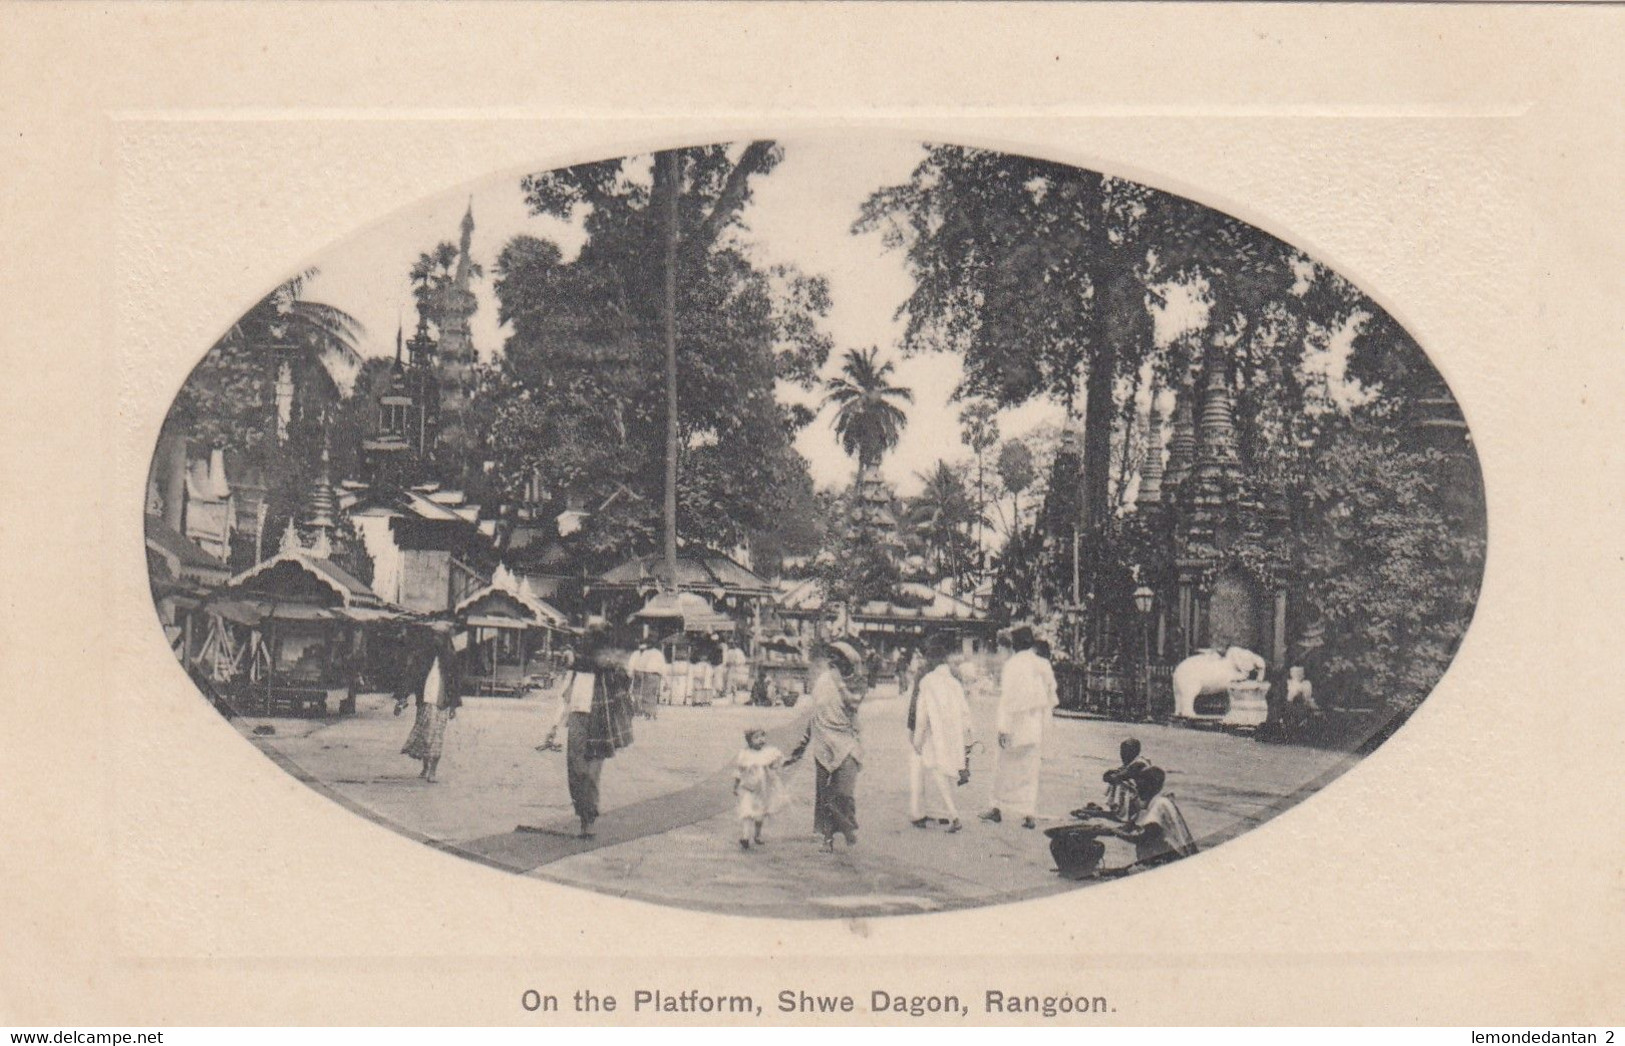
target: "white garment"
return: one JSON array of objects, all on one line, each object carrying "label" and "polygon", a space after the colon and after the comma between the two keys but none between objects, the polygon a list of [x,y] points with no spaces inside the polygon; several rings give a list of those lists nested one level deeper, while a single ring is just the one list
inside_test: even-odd
[{"label": "white garment", "polygon": [[1158,793],[1138,816],[1136,824],[1144,826],[1157,825],[1161,828],[1160,838],[1150,839],[1143,844],[1137,845],[1137,859],[1142,860],[1158,857],[1169,850],[1183,857],[1196,853],[1198,848],[1171,793]]},{"label": "white garment", "polygon": [[919,698],[916,710],[913,741],[925,767],[943,773],[956,774],[964,767],[965,749],[970,740],[970,712],[963,688],[948,667],[943,665],[926,675],[919,683]]},{"label": "white garment", "polygon": [[994,772],[994,795],[993,806],[1005,814],[1024,817],[1034,816],[1037,807],[1041,766],[1041,746],[1033,745],[1018,748],[1014,747],[997,750]]},{"label": "white garment", "polygon": [[440,660],[437,656],[432,661],[425,678],[423,690],[423,704],[428,706],[437,707],[442,703],[443,689],[443,678],[440,664]]},{"label": "white garment", "polygon": [[959,820],[959,814],[953,793],[955,785],[948,774],[927,768],[918,754],[910,748],[909,754],[910,791],[909,814],[911,821],[918,821],[926,816],[923,798],[923,787],[925,778],[930,777],[947,816],[952,820]]},{"label": "white garment", "polygon": [[1058,700],[1055,678],[1050,664],[1030,650],[1013,654],[1002,667],[1000,679],[1000,696],[996,716],[997,731],[1010,737],[1008,747],[1014,749],[1038,746],[1042,741],[1043,728]]},{"label": "white garment", "polygon": [[739,818],[758,820],[783,810],[788,798],[781,777],[784,754],[780,749],[770,745],[758,750],[746,749],[741,751],[736,760],[735,776],[737,797],[736,814]]},{"label": "white garment", "polygon": [[658,675],[664,677],[668,672],[668,665],[664,655],[659,649],[652,647],[642,653],[635,666],[635,670]]},{"label": "white garment", "polygon": [[591,713],[592,708],[592,700],[596,677],[595,673],[575,672],[566,697],[566,704],[571,712]]},{"label": "white garment", "polygon": [[672,663],[668,682],[671,703],[685,705],[689,703],[691,682],[690,675],[690,664],[687,660],[677,659]]},{"label": "white garment", "polygon": [[994,777],[994,806],[1005,812],[1024,817],[1033,816],[1037,807],[1044,727],[1057,701],[1055,678],[1049,663],[1028,649],[1012,655],[1005,663],[1000,676],[1000,697],[996,717],[997,731],[1008,736],[1008,744],[997,751]]}]

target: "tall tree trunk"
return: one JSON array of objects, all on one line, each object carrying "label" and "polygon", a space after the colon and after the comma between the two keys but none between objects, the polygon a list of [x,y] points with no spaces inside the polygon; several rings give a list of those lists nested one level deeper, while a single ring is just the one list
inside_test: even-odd
[{"label": "tall tree trunk", "polygon": [[1086,536],[1103,528],[1110,517],[1110,473],[1112,440],[1117,413],[1114,395],[1120,343],[1137,318],[1124,313],[1133,306],[1131,285],[1135,275],[1112,260],[1097,270],[1090,359],[1086,387],[1083,445],[1081,519]]},{"label": "tall tree trunk", "polygon": [[1113,389],[1116,364],[1116,348],[1106,331],[1106,322],[1096,321],[1097,334],[1090,361],[1086,392],[1083,443],[1081,522],[1085,533],[1096,531],[1103,527],[1109,511],[1110,452],[1115,416]]},{"label": "tall tree trunk", "polygon": [[678,200],[680,184],[680,154],[674,150],[656,153],[654,176],[658,199],[664,212],[665,230],[664,286],[662,307],[664,332],[666,401],[666,443],[664,513],[664,565],[667,581],[675,590],[677,579],[677,490],[679,442],[677,344],[676,333],[676,268],[679,243]]}]

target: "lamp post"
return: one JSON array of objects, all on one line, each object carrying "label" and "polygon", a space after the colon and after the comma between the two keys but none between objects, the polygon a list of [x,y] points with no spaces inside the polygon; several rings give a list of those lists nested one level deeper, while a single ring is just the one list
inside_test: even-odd
[{"label": "lamp post", "polygon": [[1148,621],[1155,602],[1155,591],[1146,585],[1141,585],[1133,592],[1133,601],[1138,614],[1141,636],[1140,685],[1140,694],[1142,714],[1150,716],[1148,629]]}]

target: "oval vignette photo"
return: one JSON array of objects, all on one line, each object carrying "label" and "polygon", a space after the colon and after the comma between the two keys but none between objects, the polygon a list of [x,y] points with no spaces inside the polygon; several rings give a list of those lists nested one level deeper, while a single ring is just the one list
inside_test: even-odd
[{"label": "oval vignette photo", "polygon": [[802,918],[901,915],[1007,902],[1119,879],[1194,857],[1289,809],[1356,765],[1424,703],[1464,641],[1480,588],[1487,532],[1481,473],[1463,412],[1423,349],[1367,292],[1291,243],[1193,200],[1111,174],[987,149],[862,137],[700,146],[487,178],[399,212],[304,260],[207,347],[162,421],[144,504],[147,566],[161,628],[211,713],[297,779],[377,824],[489,867],[613,895],[730,914]]}]

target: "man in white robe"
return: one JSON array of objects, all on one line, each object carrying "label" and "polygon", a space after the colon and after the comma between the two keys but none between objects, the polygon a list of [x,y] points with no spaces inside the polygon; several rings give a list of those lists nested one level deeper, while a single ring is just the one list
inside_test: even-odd
[{"label": "man in white robe", "polygon": [[929,825],[923,802],[924,781],[929,777],[947,815],[948,832],[958,832],[963,828],[953,793],[956,780],[965,763],[965,753],[971,742],[971,715],[963,688],[949,660],[953,650],[951,637],[939,636],[929,644],[926,670],[918,680],[910,723],[913,754],[910,760],[910,819],[915,827],[924,828]]},{"label": "man in white robe", "polygon": [[982,820],[1000,822],[1005,811],[1022,818],[1022,827],[1035,829],[1044,728],[1058,702],[1054,673],[1049,664],[1032,650],[1034,639],[1031,628],[1019,627],[1011,634],[1012,653],[1001,670],[999,702],[996,715],[999,749],[996,756],[992,807],[981,815]]}]

